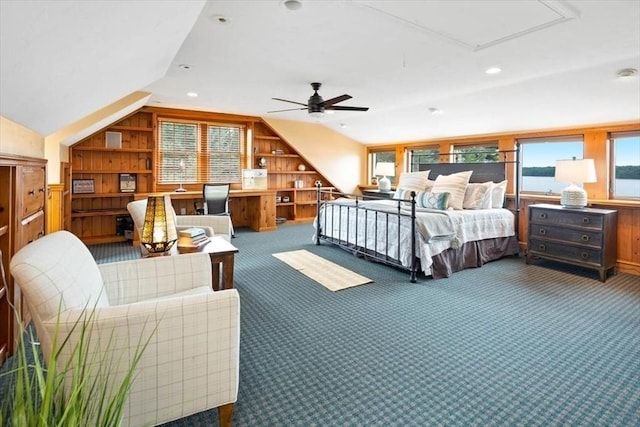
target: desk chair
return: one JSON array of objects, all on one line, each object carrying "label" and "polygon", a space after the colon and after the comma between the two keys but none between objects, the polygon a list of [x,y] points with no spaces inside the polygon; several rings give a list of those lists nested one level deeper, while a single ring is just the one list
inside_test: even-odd
[{"label": "desk chair", "polygon": [[[204,184],[203,186],[204,214],[209,215],[222,215],[230,217],[229,206],[229,200],[230,184]],[[231,222],[231,237],[235,237],[233,226]]]}]

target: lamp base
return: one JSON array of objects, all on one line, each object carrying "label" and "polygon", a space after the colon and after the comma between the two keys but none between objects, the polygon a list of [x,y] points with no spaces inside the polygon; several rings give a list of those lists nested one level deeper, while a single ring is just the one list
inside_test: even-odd
[{"label": "lamp base", "polygon": [[378,190],[387,192],[391,191],[391,184],[389,179],[385,176],[378,180]]},{"label": "lamp base", "polygon": [[585,190],[579,187],[572,183],[571,185],[563,189],[561,193],[561,198],[560,202],[563,207],[572,208],[582,208],[586,207],[587,203],[587,194]]}]

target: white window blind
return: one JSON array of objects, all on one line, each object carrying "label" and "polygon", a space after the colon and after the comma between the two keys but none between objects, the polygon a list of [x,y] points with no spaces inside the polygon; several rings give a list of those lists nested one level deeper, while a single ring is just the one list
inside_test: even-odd
[{"label": "white window blind", "polygon": [[157,167],[158,184],[185,183],[238,183],[241,179],[241,158],[243,151],[243,143],[244,127],[240,125],[222,125],[202,122],[172,121],[161,119],[159,123],[159,143]]}]

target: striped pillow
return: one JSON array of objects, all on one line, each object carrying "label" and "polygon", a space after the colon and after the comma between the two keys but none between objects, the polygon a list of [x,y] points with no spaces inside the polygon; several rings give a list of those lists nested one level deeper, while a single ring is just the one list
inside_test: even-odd
[{"label": "striped pillow", "polygon": [[430,172],[428,169],[427,171],[413,172],[405,172],[401,173],[399,181],[397,185],[398,188],[413,190],[417,192],[420,191],[425,191],[428,184],[428,176]]},{"label": "striped pillow", "polygon": [[467,186],[472,173],[472,171],[466,171],[447,175],[439,175],[436,179],[431,192],[438,193],[450,192],[448,206],[454,209],[459,210],[463,209],[463,204],[465,192]]}]

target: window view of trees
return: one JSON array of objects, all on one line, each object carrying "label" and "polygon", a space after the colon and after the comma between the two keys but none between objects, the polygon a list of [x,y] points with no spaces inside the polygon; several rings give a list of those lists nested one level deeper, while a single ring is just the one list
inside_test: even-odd
[{"label": "window view of trees", "polygon": [[569,183],[559,182],[555,181],[555,164],[556,160],[568,159],[574,158],[583,159],[583,144],[581,136],[572,138],[528,139],[520,139],[521,147],[521,171],[522,175],[521,186],[521,191],[536,192],[540,192],[550,194],[559,194]]},{"label": "window view of trees", "polygon": [[439,148],[419,148],[417,149],[413,149],[409,151],[409,171],[412,172],[420,171],[424,170],[428,170],[428,164],[439,163]]},{"label": "window view of trees", "polygon": [[455,158],[455,163],[474,163],[495,162],[499,162],[498,145],[496,144],[486,145],[462,146],[454,148]]}]

